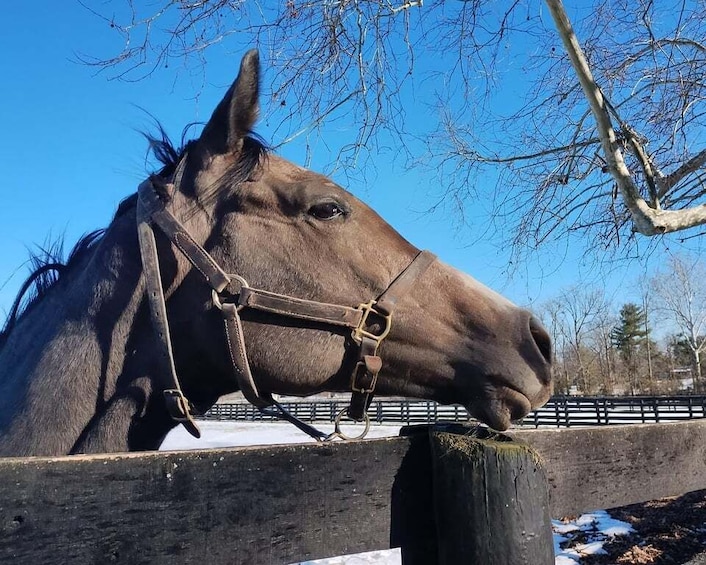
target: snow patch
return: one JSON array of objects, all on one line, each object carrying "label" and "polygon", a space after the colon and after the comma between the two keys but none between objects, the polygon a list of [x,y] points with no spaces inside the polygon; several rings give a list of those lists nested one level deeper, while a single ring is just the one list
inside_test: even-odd
[{"label": "snow patch", "polygon": [[336,557],[324,559],[302,562],[294,565],[401,565],[401,553],[400,549],[390,549]]},{"label": "snow patch", "polygon": [[594,512],[583,514],[574,520],[568,521],[552,520],[552,527],[554,534],[555,565],[574,565],[579,564],[582,556],[607,554],[603,547],[604,543],[617,536],[626,535],[634,531],[630,524],[614,519],[605,511],[600,510]]}]

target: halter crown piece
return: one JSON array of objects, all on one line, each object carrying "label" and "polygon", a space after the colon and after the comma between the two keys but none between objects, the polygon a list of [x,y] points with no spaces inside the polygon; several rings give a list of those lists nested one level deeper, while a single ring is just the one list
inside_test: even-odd
[{"label": "halter crown piece", "polygon": [[[185,159],[181,159],[174,176],[174,183],[165,184],[154,176],[138,186],[137,229],[152,323],[159,349],[160,374],[166,406],[172,418],[183,425],[195,437],[200,437],[200,431],[194,420],[194,408],[183,393],[176,373],[154,231],[157,226],[203,276],[212,289],[213,302],[223,315],[227,345],[238,385],[246,399],[262,412],[288,421],[320,442],[338,437],[349,439],[340,429],[339,424],[344,414],[354,421],[365,421],[365,431],[357,438],[363,438],[370,424],[367,413],[382,365],[377,349],[391,329],[393,311],[399,299],[410,290],[414,282],[437,259],[431,252],[421,251],[378,298],[354,307],[307,300],[251,287],[242,276],[226,273],[201,245],[192,238],[184,227],[168,210],[155,189],[155,183],[172,194],[181,180]],[[253,378],[247,356],[240,313],[245,307],[300,320],[351,329],[351,340],[357,347],[357,360],[350,377],[351,395],[350,405],[337,416],[335,430],[331,435],[320,431],[291,415],[268,393],[260,392]]]}]

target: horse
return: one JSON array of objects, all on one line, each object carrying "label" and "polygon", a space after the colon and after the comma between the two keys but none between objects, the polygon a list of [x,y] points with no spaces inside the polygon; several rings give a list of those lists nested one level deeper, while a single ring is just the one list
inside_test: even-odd
[{"label": "horse", "polygon": [[240,390],[260,408],[273,404],[275,394],[304,396],[325,391],[352,393],[348,415],[360,421],[373,394],[413,397],[464,405],[473,416],[500,432],[547,401],[551,393],[552,344],[537,318],[468,276],[409,243],[369,207],[323,175],[304,169],[274,154],[253,131],[259,113],[260,63],[256,49],[243,56],[238,75],[198,136],[177,150],[166,138],[150,138],[163,167],[120,204],[108,228],[81,238],[66,263],[41,265],[22,289],[45,280],[48,270],[60,271],[21,309],[15,305],[0,335],[0,456],[56,455],[157,449],[168,432],[180,423],[197,436],[193,415],[205,411],[223,395]]}]

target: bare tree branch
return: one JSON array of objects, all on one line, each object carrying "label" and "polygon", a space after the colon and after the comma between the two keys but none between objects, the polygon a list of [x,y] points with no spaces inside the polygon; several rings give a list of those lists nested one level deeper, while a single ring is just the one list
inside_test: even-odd
[{"label": "bare tree branch", "polygon": [[[604,154],[607,160],[609,170],[615,179],[623,198],[625,204],[631,213],[635,229],[646,236],[670,232],[692,227],[706,223],[706,207],[700,206],[684,210],[672,211],[660,210],[649,206],[640,193],[633,180],[619,145],[602,92],[595,82],[587,61],[580,46],[560,0],[546,0],[551,12],[563,43],[594,115]],[[635,145],[634,139],[630,141]]]},{"label": "bare tree branch", "polygon": [[446,2],[439,0],[289,0],[277,4],[236,0],[156,0],[150,4],[131,0],[107,0],[101,5],[83,3],[121,43],[117,53],[83,55],[80,59],[115,80],[138,80],[177,66],[205,74],[207,53],[241,51],[256,44],[267,57],[269,98],[263,117],[272,128],[275,145],[300,137],[310,146],[324,128],[336,127],[338,136],[326,138],[326,146],[336,148],[336,165],[346,171],[361,169],[359,161],[384,150],[395,154],[399,164],[427,167],[440,175],[438,202],[464,215],[480,201],[491,213],[497,236],[515,244],[516,252],[581,233],[590,249],[617,249],[632,254],[641,240],[636,234],[656,235],[700,225],[706,221],[706,196],[702,178],[706,164],[703,133],[706,129],[706,22],[702,0],[680,0],[669,5],[648,0],[593,0],[588,8],[572,7],[573,27],[559,0],[547,0],[548,7],[563,14],[569,57],[541,4],[522,0]]},{"label": "bare tree branch", "polygon": [[663,197],[676,185],[682,181],[685,177],[697,171],[706,165],[706,150],[702,150],[680,166],[674,171],[667,175],[657,179],[657,184],[659,188],[658,196]]}]

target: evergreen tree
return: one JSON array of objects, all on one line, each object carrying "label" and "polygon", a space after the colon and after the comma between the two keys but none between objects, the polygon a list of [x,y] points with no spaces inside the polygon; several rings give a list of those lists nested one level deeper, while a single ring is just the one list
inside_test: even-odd
[{"label": "evergreen tree", "polygon": [[648,329],[646,323],[646,313],[642,308],[633,303],[627,303],[620,309],[620,321],[611,332],[611,340],[613,344],[618,350],[627,370],[631,393],[634,394],[636,390],[638,349],[645,343],[648,335]]}]

